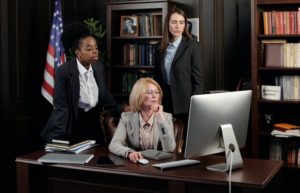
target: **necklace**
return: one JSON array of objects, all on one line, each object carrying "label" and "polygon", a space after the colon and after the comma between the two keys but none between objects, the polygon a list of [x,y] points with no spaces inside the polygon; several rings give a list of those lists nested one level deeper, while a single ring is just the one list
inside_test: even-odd
[{"label": "necklace", "polygon": [[142,111],[140,111],[140,113],[142,117],[145,122],[149,122],[148,121],[151,117],[153,113],[153,112],[152,110],[150,115],[146,113],[147,117],[143,115]]}]

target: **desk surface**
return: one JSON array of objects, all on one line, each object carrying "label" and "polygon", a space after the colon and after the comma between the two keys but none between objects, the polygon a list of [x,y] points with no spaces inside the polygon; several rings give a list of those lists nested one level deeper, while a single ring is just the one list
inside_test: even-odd
[{"label": "desk surface", "polygon": [[[143,177],[155,179],[159,179],[209,184],[220,185],[224,185],[228,184],[228,173],[217,172],[206,170],[206,166],[224,161],[224,157],[220,156],[207,156],[199,158],[202,164],[193,165],[185,167],[169,169],[169,170],[162,171],[152,166],[155,163],[169,161],[183,158],[181,154],[174,154],[172,158],[165,159],[160,161],[150,160],[150,164],[144,165],[131,163],[127,159],[125,166],[98,166],[96,163],[98,157],[109,154],[107,148],[103,147],[95,147],[95,148],[85,151],[85,153],[90,153],[94,154],[93,159],[88,163],[84,165],[68,164],[53,164],[49,167],[70,169],[74,170],[89,171],[101,173],[116,174],[118,175]],[[232,171],[232,180],[233,186],[240,187],[246,187],[257,189],[264,189],[272,179],[279,171],[283,165],[282,161],[278,161],[257,159],[253,159],[243,158],[244,164],[243,168]],[[43,165],[37,161],[38,158],[45,154],[43,150],[35,152],[15,158],[17,164],[36,165]]]}]

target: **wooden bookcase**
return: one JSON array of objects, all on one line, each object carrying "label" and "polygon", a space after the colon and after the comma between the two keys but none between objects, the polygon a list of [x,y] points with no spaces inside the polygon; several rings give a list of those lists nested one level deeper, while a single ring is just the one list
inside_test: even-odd
[{"label": "wooden bookcase", "polygon": [[[300,125],[300,95],[295,93],[300,93],[300,81],[298,82],[300,74],[300,66],[295,65],[297,62],[287,62],[287,52],[282,48],[282,60],[278,59],[278,64],[275,60],[274,66],[266,66],[266,52],[268,45],[261,41],[286,41],[288,43],[296,44],[300,42],[300,19],[296,19],[298,14],[300,14],[300,0],[253,0],[251,3],[251,45],[252,83],[253,93],[251,121],[252,149],[252,156],[260,158],[269,159],[272,153],[271,148],[273,142],[279,143],[281,159],[285,162],[283,182],[284,188],[283,192],[298,192],[297,183],[295,179],[299,179],[300,173],[300,164],[290,164],[287,159],[289,150],[291,144],[297,144],[292,149],[298,150],[300,147],[300,137],[286,138],[276,138],[271,135],[273,128],[273,124],[281,122],[285,122]],[[285,82],[281,89],[281,98],[278,100],[267,100],[262,98],[262,93],[261,89],[262,85],[283,85],[280,81]],[[284,14],[296,15],[296,18],[289,19],[290,21],[288,26]],[[292,99],[288,99],[287,88],[291,85]],[[283,76],[294,77],[289,81],[283,80]],[[294,61],[299,60],[300,56],[298,51]],[[275,54],[271,54],[275,58],[279,57]],[[272,19],[264,19],[264,12],[266,17]],[[268,27],[270,22],[272,27]]]},{"label": "wooden bookcase", "polygon": [[[133,83],[140,77],[153,77],[155,44],[162,38],[163,23],[167,13],[168,6],[171,1],[165,0],[143,0],[139,1],[124,1],[106,2],[107,22],[107,54],[108,62],[110,65],[108,85],[110,88],[111,92],[118,101],[127,101]],[[125,24],[124,18],[128,18],[129,17],[134,19],[136,30],[138,31],[132,35],[128,35],[122,31]]]}]

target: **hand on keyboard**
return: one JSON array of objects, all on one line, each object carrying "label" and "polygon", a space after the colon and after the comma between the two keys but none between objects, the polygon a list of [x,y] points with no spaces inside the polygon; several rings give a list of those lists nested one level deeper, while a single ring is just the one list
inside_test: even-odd
[{"label": "hand on keyboard", "polygon": [[185,166],[195,164],[201,163],[200,162],[199,160],[187,159],[181,159],[183,160],[179,160],[167,162],[165,162],[151,165],[154,167],[160,168],[161,170],[166,169],[172,168]]}]

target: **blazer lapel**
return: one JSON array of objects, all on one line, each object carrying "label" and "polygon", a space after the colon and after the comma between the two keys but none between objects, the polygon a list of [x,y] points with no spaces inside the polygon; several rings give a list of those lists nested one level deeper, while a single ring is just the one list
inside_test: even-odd
[{"label": "blazer lapel", "polygon": [[98,64],[92,64],[92,68],[94,73],[93,74],[98,87],[100,87],[100,83],[99,80],[100,82],[99,74],[100,76],[99,67],[98,69],[96,65],[100,65]]},{"label": "blazer lapel", "polygon": [[77,117],[78,112],[78,108],[79,94],[79,71],[77,67],[77,64],[76,59],[73,59],[70,63],[70,68],[69,66],[70,72],[70,82],[71,92],[72,102],[73,102],[72,106],[75,112],[75,113]]},{"label": "blazer lapel", "polygon": [[154,149],[157,149],[158,148],[159,134],[159,130],[162,128],[158,128],[157,122],[155,117],[154,116],[153,123],[153,127],[152,125],[153,133],[153,143]]},{"label": "blazer lapel", "polygon": [[132,125],[131,125],[133,132],[132,130],[133,134],[133,142],[136,147],[139,147],[139,133],[140,135],[139,128],[140,127],[139,120],[139,114],[140,113],[136,112],[134,113],[133,113],[132,117],[130,117],[131,120],[130,121]]},{"label": "blazer lapel", "polygon": [[182,37],[182,39],[179,45],[173,60],[172,64],[176,63],[176,60],[181,56],[187,45],[187,39],[184,37]]}]

